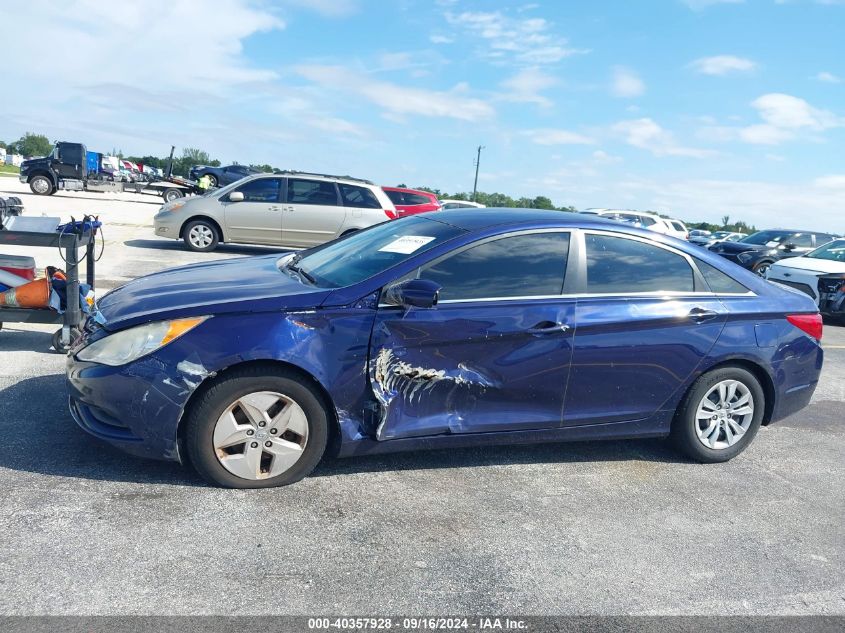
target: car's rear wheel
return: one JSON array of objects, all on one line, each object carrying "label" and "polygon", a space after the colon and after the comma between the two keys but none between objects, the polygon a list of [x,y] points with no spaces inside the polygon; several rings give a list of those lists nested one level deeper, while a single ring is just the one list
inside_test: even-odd
[{"label": "car's rear wheel", "polygon": [[671,438],[676,447],[687,456],[699,462],[712,463],[728,461],[743,451],[750,444],[760,427],[765,409],[765,393],[757,378],[750,372],[740,367],[721,367],[702,375],[693,385],[678,410],[671,431]]},{"label": "car's rear wheel", "polygon": [[259,488],[287,485],[303,479],[315,468],[325,452],[328,435],[328,415],[322,400],[312,387],[290,372],[259,366],[236,370],[202,394],[190,411],[186,423],[186,446],[190,460],[200,475],[212,483],[229,488]]},{"label": "car's rear wheel", "polygon": [[219,238],[217,228],[210,222],[206,220],[194,220],[187,224],[183,231],[183,238],[187,247],[192,251],[203,252],[213,251],[217,246],[219,242]]}]

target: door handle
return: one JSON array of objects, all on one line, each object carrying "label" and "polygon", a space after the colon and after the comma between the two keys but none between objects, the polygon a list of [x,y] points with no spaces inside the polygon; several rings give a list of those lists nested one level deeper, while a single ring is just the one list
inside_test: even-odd
[{"label": "door handle", "polygon": [[698,323],[704,322],[715,318],[719,316],[718,312],[700,307],[694,307],[689,311],[688,316],[689,319]]},{"label": "door handle", "polygon": [[544,334],[561,333],[568,331],[570,329],[567,324],[550,321],[543,321],[528,329],[527,331],[532,334],[536,334],[540,335]]}]

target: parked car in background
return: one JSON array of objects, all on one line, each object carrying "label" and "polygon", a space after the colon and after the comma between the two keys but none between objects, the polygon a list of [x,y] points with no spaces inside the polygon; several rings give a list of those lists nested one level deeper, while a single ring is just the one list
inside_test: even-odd
[{"label": "parked car in background", "polygon": [[482,208],[486,208],[486,205],[470,201],[445,199],[439,201],[442,210],[465,208],[474,208],[478,209]]},{"label": "parked car in background", "polygon": [[282,174],[259,174],[250,176],[200,197],[184,198],[163,205],[154,218],[154,231],[157,236],[183,240],[190,251],[213,251],[220,242],[229,242],[298,247],[314,246],[355,231],[396,217],[396,208],[381,188],[369,181],[345,177],[292,172]]},{"label": "parked car in background", "polygon": [[705,237],[711,235],[711,231],[707,230],[699,229],[694,229],[689,231],[690,235],[690,239],[694,237]]},{"label": "parked car in background", "polygon": [[667,234],[674,234],[670,232],[670,228],[659,215],[651,213],[630,210],[610,209],[599,208],[601,209],[587,209],[581,213],[596,215],[608,218],[640,228],[644,228],[658,233]]},{"label": "parked car in background", "polygon": [[716,243],[722,241],[737,241],[747,236],[745,233],[725,231],[717,231],[703,236],[695,236],[691,235],[689,239],[690,242],[700,246],[707,247],[711,246]]},{"label": "parked car in background", "polygon": [[404,188],[390,187],[381,187],[393,203],[396,209],[397,217],[435,211],[439,211],[442,208],[435,194],[428,192]]},{"label": "parked car in background", "polygon": [[[291,484],[310,474],[329,448],[334,456],[352,456],[412,449],[573,440],[668,437],[685,456],[702,463],[726,462],[749,447],[759,428],[802,410],[812,398],[822,367],[822,321],[813,299],[762,279],[692,245],[650,232],[580,214],[528,209],[498,209],[494,214],[467,209],[408,216],[304,252],[230,259],[167,270],[136,279],[103,296],[67,361],[70,412],[84,431],[135,455],[187,462],[211,483],[232,488],[257,488]],[[314,181],[371,190],[347,181]],[[273,175],[250,180],[268,187]]]},{"label": "parked car in background", "polygon": [[689,237],[689,232],[686,226],[681,221],[667,218],[661,218],[662,222],[666,225],[667,229],[666,234],[671,235],[679,239],[687,240]]},{"label": "parked car in background", "polygon": [[830,242],[804,255],[776,262],[767,270],[766,279],[792,287],[805,293],[816,300],[822,313],[841,318],[845,316],[845,239],[840,238]]},{"label": "parked car in background", "polygon": [[203,176],[208,176],[211,187],[225,186],[238,181],[248,176],[262,173],[261,171],[244,165],[234,164],[222,167],[217,167],[201,165],[194,165],[189,171],[189,178],[192,180],[198,180]]},{"label": "parked car in background", "polygon": [[803,255],[834,239],[834,235],[812,231],[800,231],[784,229],[758,231],[737,241],[723,241],[710,246],[710,250],[764,277],[773,263],[782,259]]}]

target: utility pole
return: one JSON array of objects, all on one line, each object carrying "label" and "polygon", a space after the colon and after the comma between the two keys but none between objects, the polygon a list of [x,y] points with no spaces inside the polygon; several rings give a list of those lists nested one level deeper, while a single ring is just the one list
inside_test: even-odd
[{"label": "utility pole", "polygon": [[473,191],[472,201],[476,203],[477,189],[478,178],[479,172],[481,151],[486,147],[479,145],[477,149],[477,158],[475,162],[476,169],[475,173],[475,177]]}]

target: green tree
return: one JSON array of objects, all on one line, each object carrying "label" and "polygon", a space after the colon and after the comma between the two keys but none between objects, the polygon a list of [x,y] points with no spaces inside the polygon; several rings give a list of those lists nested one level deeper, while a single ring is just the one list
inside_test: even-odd
[{"label": "green tree", "polygon": [[53,145],[49,140],[47,136],[26,132],[20,139],[9,145],[9,152],[20,154],[26,157],[39,156],[45,156],[51,153]]},{"label": "green tree", "polygon": [[538,196],[533,199],[532,204],[532,208],[539,209],[546,209],[551,210],[556,209],[550,198],[543,196]]}]

